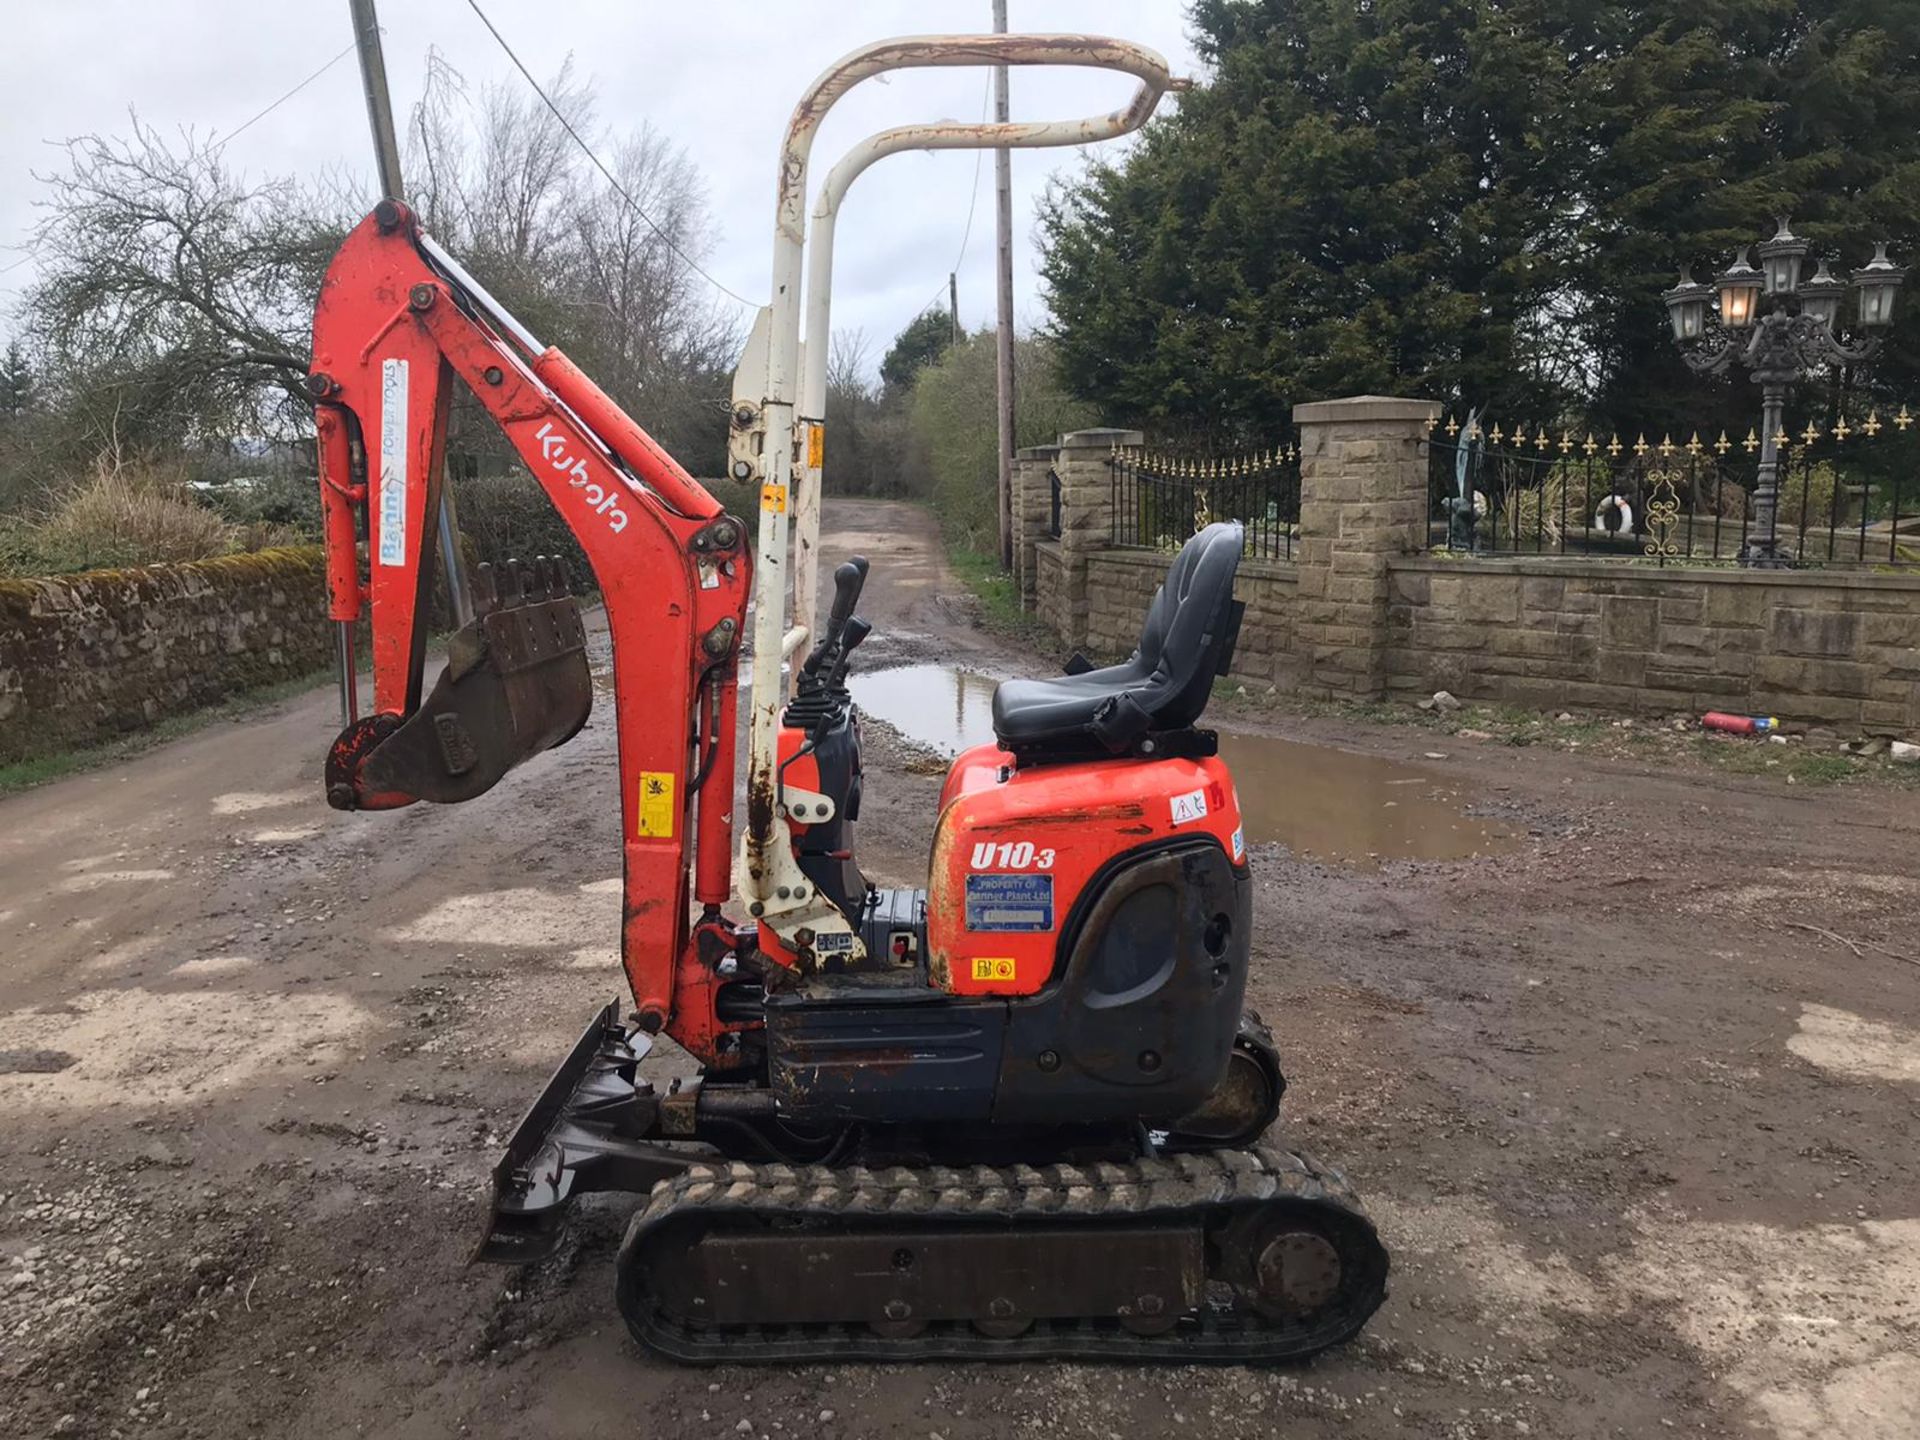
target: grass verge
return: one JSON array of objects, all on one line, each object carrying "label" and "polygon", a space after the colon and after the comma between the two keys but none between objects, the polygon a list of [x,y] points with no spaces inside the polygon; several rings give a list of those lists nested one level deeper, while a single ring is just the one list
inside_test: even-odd
[{"label": "grass verge", "polygon": [[1013,576],[1000,569],[997,556],[947,542],[948,561],[955,574],[981,602],[983,623],[989,630],[1008,639],[1046,648],[1058,648],[1052,633],[1037,617],[1022,610],[1017,584]]},{"label": "grass verge", "polygon": [[243,719],[269,706],[309,691],[332,675],[328,668],[238,693],[208,707],[165,718],[150,727],[101,744],[57,752],[0,765],[0,796],[16,793],[125,760],[220,721]]}]

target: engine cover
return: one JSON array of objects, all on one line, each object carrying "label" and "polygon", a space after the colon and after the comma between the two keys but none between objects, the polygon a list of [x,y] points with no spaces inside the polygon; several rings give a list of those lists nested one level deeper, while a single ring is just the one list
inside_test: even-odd
[{"label": "engine cover", "polygon": [[992,745],[966,751],[955,761],[943,792],[931,866],[927,939],[931,984],[956,995],[1033,996],[1058,977],[1066,960],[1069,928],[1099,874],[1120,857],[1158,844],[1197,838],[1209,841],[1232,869],[1243,867],[1245,854],[1240,812],[1229,770],[1216,758],[1116,759],[1015,767],[1010,756]]},{"label": "engine cover", "polygon": [[999,1123],[1056,1122],[1065,1117],[1169,1125],[1203,1104],[1221,1082],[1240,1023],[1250,957],[1251,879],[1210,836],[1160,842],[1119,858],[1095,877],[1062,938],[1063,964],[1059,978],[1035,995],[1011,1000],[993,1117]]}]

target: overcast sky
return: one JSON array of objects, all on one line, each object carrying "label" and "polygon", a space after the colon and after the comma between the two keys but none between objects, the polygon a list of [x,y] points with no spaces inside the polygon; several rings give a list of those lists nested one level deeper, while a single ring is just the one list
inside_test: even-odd
[{"label": "overcast sky", "polygon": [[[886,35],[991,29],[990,0],[786,0],[480,0],[505,37],[544,83],[570,54],[598,91],[599,140],[648,121],[687,150],[707,182],[717,232],[708,270],[731,288],[762,303],[768,293],[774,162],[783,123],[803,87],[843,52]],[[351,41],[347,0],[294,4],[244,0],[72,0],[15,7],[0,65],[0,269],[0,318],[35,273],[27,244],[41,188],[31,173],[57,167],[63,137],[125,130],[129,108],[164,131],[232,132]],[[975,152],[914,152],[883,159],[854,185],[838,226],[834,326],[866,331],[873,365],[892,336],[944,288],[965,232],[976,172]],[[313,174],[333,165],[365,175],[371,204],[373,170],[357,67],[351,54],[233,141],[225,158],[249,175]],[[419,94],[429,47],[437,47],[473,85],[496,79],[523,83],[464,0],[382,0],[386,63],[401,124]],[[911,71],[867,81],[833,111],[814,150],[813,182],[860,137],[891,124],[930,119],[980,119],[988,71]],[[1182,0],[1009,0],[1014,30],[1096,30],[1156,47],[1181,75],[1196,69]],[[1013,71],[1013,119],[1066,118],[1115,109],[1135,83],[1121,75],[1053,69]],[[1016,319],[1022,329],[1043,318],[1033,243],[1035,206],[1051,174],[1078,166],[1069,151],[1013,152]],[[993,163],[978,165],[977,205],[959,274],[961,319],[972,327],[993,319]]]}]

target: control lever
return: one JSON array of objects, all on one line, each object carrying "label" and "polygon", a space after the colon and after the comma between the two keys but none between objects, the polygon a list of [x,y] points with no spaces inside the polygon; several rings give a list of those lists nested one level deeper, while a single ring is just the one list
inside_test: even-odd
[{"label": "control lever", "polygon": [[853,651],[868,637],[873,627],[869,621],[855,614],[840,626],[836,637],[839,643],[826,671],[804,677],[805,694],[811,702],[803,712],[801,706],[790,707],[788,714],[805,713],[808,719],[808,748],[818,745],[843,712],[833,699],[844,685]]},{"label": "control lever", "polygon": [[851,618],[842,631],[842,642],[837,662],[827,682],[829,688],[838,688],[844,685],[854,650],[872,633],[872,623],[857,615]]},{"label": "control lever", "polygon": [[829,614],[829,629],[843,625],[852,616],[869,570],[869,563],[865,557],[856,555],[837,568],[835,573],[836,595]]},{"label": "control lever", "polygon": [[829,675],[840,658],[841,638],[857,604],[869,567],[865,557],[856,556],[838,566],[835,572],[835,594],[822,635],[802,666],[803,677],[810,680],[818,678],[824,667]]}]

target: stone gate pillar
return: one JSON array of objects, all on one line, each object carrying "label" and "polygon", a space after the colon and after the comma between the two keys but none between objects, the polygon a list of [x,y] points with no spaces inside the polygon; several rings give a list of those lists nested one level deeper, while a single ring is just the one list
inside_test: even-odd
[{"label": "stone gate pillar", "polygon": [[1440,408],[1433,402],[1375,396],[1362,396],[1295,406],[1294,417],[1301,431],[1301,506],[1294,646],[1302,665],[1302,690],[1335,698],[1371,698],[1384,694],[1388,635],[1388,562],[1390,557],[1416,553],[1424,547],[1428,520],[1427,458],[1421,446]]},{"label": "stone gate pillar", "polygon": [[1062,435],[1053,466],[1061,481],[1062,497],[1060,555],[1063,562],[1062,591],[1056,615],[1047,617],[1070,648],[1085,646],[1088,633],[1088,556],[1113,544],[1113,479],[1110,458],[1115,449],[1144,445],[1144,436],[1141,431],[1110,428],[1093,428]]},{"label": "stone gate pillar", "polygon": [[1015,458],[1014,537],[1014,574],[1022,610],[1031,613],[1036,606],[1035,545],[1048,538],[1048,526],[1051,510],[1051,483],[1049,478],[1060,452],[1059,445],[1029,447],[1018,450]]}]

